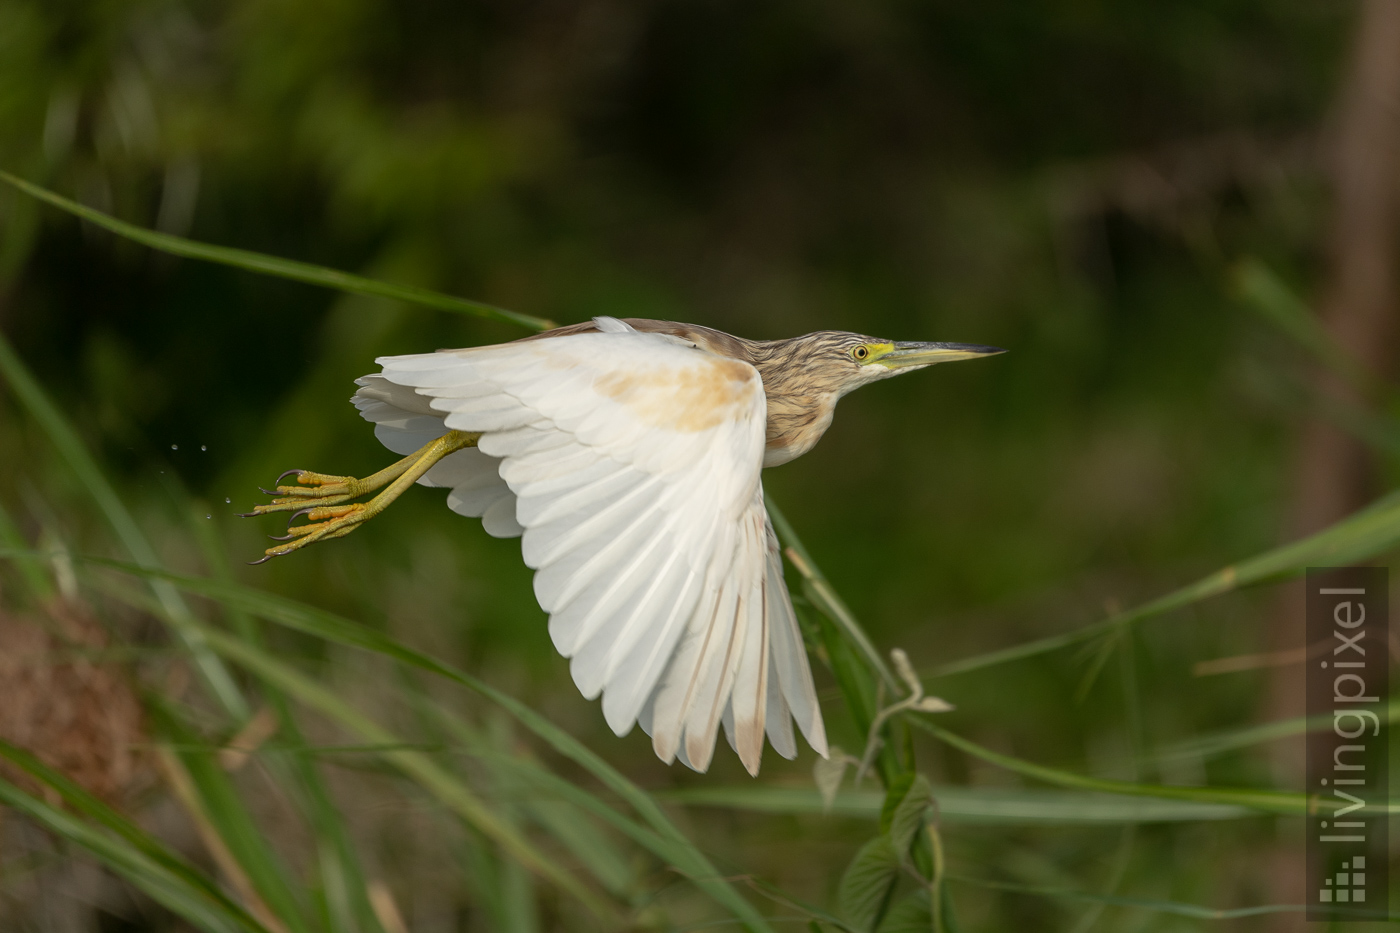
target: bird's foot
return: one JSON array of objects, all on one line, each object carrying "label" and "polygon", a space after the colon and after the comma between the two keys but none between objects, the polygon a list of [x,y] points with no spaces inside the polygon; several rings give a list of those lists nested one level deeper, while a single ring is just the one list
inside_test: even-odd
[{"label": "bird's foot", "polygon": [[275,496],[272,502],[255,506],[252,512],[244,513],[244,518],[278,512],[301,510],[311,503],[321,506],[336,505],[358,497],[375,488],[366,481],[354,477],[323,474],[305,470],[289,470],[279,476],[278,481],[291,474],[295,474],[298,485],[277,485],[274,490],[263,490],[266,494]]},{"label": "bird's foot", "polygon": [[[480,434],[452,430],[395,463],[365,478],[316,473],[305,470],[287,470],[277,480],[295,473],[297,485],[279,485],[263,492],[274,497],[272,502],[259,505],[243,517],[252,517],[278,512],[293,512],[289,519],[288,534],[274,539],[288,542],[265,550],[265,557],[251,563],[262,563],[274,557],[283,556],[317,541],[344,536],[385,508],[445,456],[477,443]],[[353,504],[350,500],[382,488],[380,492],[367,502]],[[306,524],[293,526],[291,522],[303,514],[309,518]]]},{"label": "bird's foot", "polygon": [[[283,556],[315,542],[347,535],[379,511],[364,503],[351,503],[343,505],[306,507],[294,513],[289,520],[287,535],[273,539],[288,542],[266,549],[264,557],[252,563],[262,563],[275,557]],[[302,525],[292,525],[291,521],[305,514],[309,522]]]}]

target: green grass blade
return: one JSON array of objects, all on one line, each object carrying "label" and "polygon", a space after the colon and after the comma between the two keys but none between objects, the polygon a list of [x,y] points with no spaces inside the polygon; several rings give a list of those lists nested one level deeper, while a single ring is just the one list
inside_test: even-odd
[{"label": "green grass blade", "polygon": [[[526,752],[508,751],[501,742],[485,735],[415,686],[413,696],[417,707],[431,719],[431,728],[439,729],[443,745],[455,743],[470,756],[492,768],[501,791],[499,795],[512,800],[521,813],[562,844],[603,887],[615,896],[626,898],[636,889],[636,880],[622,853],[584,812],[603,817],[605,822],[625,818],[592,794],[567,782],[562,782],[567,791],[563,795],[557,792],[560,780]],[[516,795],[509,791],[523,787],[531,788],[532,792]],[[582,794],[584,802],[564,798]],[[611,812],[604,814],[594,808],[604,808]]]},{"label": "green grass blade", "polygon": [[200,892],[214,903],[256,925],[256,921],[235,902],[226,896],[219,886],[153,837],[62,773],[46,765],[30,753],[0,739],[0,757],[53,790],[72,811],[93,821],[117,836],[183,884]]},{"label": "green grass blade", "polygon": [[716,877],[696,875],[696,871],[714,872],[708,864],[697,864],[685,848],[628,818],[587,791],[533,763],[495,751],[479,749],[473,753],[508,775],[522,787],[530,789],[531,798],[547,803],[566,804],[601,820],[685,875],[704,890]]},{"label": "green grass blade", "polygon": [[502,918],[507,909],[503,901],[500,878],[502,859],[498,858],[490,841],[468,827],[468,831],[460,834],[452,841],[451,847],[463,873],[466,889],[475,908],[481,912],[493,930],[501,930],[506,925]]},{"label": "green grass blade", "polygon": [[[1301,815],[1311,812],[1309,808],[1325,808],[1329,804],[1315,795],[1260,789],[1190,786],[1159,785],[1090,777],[1037,764],[993,751],[970,741],[919,716],[908,716],[910,722],[963,752],[1013,772],[1055,785],[1118,794],[1231,805],[1266,813]],[[1400,812],[1400,806],[1389,804],[1388,812]]]},{"label": "green grass blade", "polygon": [[121,236],[151,248],[174,255],[217,263],[257,273],[274,276],[346,292],[368,295],[511,323],[536,331],[547,330],[557,326],[551,321],[484,303],[448,295],[419,287],[394,284],[308,263],[276,257],[251,251],[206,244],[136,226],[75,202],[1,170],[0,180],[33,197]]},{"label": "green grass blade", "polygon": [[[491,927],[503,933],[538,933],[539,919],[532,875],[467,823],[454,846],[467,872],[474,901],[485,913]],[[417,725],[425,740],[436,746],[436,761],[461,779],[481,781],[480,772],[469,772],[460,766],[464,746],[469,756],[472,748],[493,748],[510,741],[499,729],[486,736],[430,698],[412,672],[398,665],[394,670],[403,688],[401,692],[415,712]],[[522,831],[526,823],[525,809],[531,795],[519,793],[519,784],[496,773],[489,773],[489,783],[482,782],[484,796],[490,799],[495,813],[510,826]],[[578,863],[586,869],[592,868],[586,859]],[[454,743],[453,735],[462,741]]]},{"label": "green grass blade", "polygon": [[796,910],[808,921],[807,929],[813,933],[823,933],[827,927],[845,933],[861,933],[843,919],[828,912],[819,906],[794,896],[770,882],[751,876],[746,879],[749,887],[777,903]]},{"label": "green grass blade", "polygon": [[[768,499],[767,508],[781,539],[787,547],[788,560],[803,578],[802,593],[819,614],[818,629],[831,669],[850,712],[862,747],[878,715],[881,687],[889,700],[901,695],[909,689],[897,680],[849,608],[828,581],[780,509]],[[893,730],[899,730],[906,739],[908,733],[898,722],[890,721],[881,729],[888,740],[883,742],[874,760],[874,773],[887,785],[913,765],[901,762],[896,749],[902,744],[894,739]]]},{"label": "green grass blade", "polygon": [[[277,714],[280,732],[289,748],[285,752],[269,754],[265,760],[288,790],[315,836],[319,870],[332,929],[353,933],[360,931],[384,932],[370,902],[365,875],[343,820],[319,772],[314,756],[306,752],[304,740],[284,694],[266,685],[262,693]],[[183,490],[177,490],[177,499],[213,577],[230,585],[234,580],[223,544],[212,522],[199,518],[210,510],[190,500]],[[244,610],[217,603],[224,612],[230,628],[246,642],[261,647],[262,639],[257,622]]]},{"label": "green grass blade", "polygon": [[1377,389],[1376,382],[1353,356],[1337,342],[1322,324],[1318,316],[1265,264],[1256,258],[1245,258],[1233,268],[1233,285],[1240,298],[1249,306],[1335,373],[1365,391]]},{"label": "green grass blade", "polygon": [[[492,807],[423,753],[398,748],[377,753],[434,796],[445,806],[492,840],[523,865],[577,899],[598,916],[607,916],[609,911],[606,905],[574,878],[560,870],[526,838],[494,812]],[[304,704],[317,710],[373,743],[392,745],[399,741],[394,735],[348,705],[331,691],[274,659],[265,651],[213,630],[204,632],[214,648]]]},{"label": "green grass blade", "polygon": [[198,798],[198,807],[269,909],[294,933],[311,933],[304,909],[289,881],[291,873],[269,844],[266,835],[257,824],[229,777],[218,761],[216,748],[211,747],[182,721],[174,711],[154,696],[147,696],[147,706],[164,734],[173,741],[168,747],[179,759]]},{"label": "green grass blade", "polygon": [[[16,560],[22,578],[31,598],[40,604],[54,597],[54,589],[41,560],[34,558],[23,558]],[[18,550],[28,550],[28,544],[7,510],[0,504],[0,546]]]},{"label": "green grass blade", "polygon": [[[1152,757],[1159,762],[1187,759],[1204,759],[1242,748],[1308,732],[1330,730],[1334,724],[1331,715],[1309,717],[1300,717],[1216,732],[1184,740],[1161,749]],[[1400,719],[1400,700],[1394,700],[1376,713],[1382,723],[1391,724]]]},{"label": "green grass blade", "polygon": [[517,791],[532,801],[567,805],[603,821],[679,870],[686,871],[688,858],[676,846],[653,831],[636,823],[589,792],[535,764],[501,752],[478,748],[470,753],[516,783]]},{"label": "green grass blade", "polygon": [[[385,655],[410,666],[436,674],[465,686],[503,708],[526,728],[565,757],[577,763],[631,806],[649,827],[684,854],[687,874],[710,895],[736,914],[750,930],[769,931],[768,922],[724,880],[700,850],[666,817],[655,800],[580,742],[523,703],[472,676],[414,650],[378,632],[318,608],[238,584],[185,576],[106,559],[82,558],[84,563],[109,567],[141,577],[157,577],[193,594],[204,596],[241,609],[270,622],[332,642]],[[384,743],[383,737],[369,741]]]},{"label": "green grass blade", "polygon": [[498,928],[502,933],[539,933],[540,927],[539,909],[534,890],[534,878],[515,861],[507,859],[500,863],[500,891],[501,919]]},{"label": "green grass blade", "polygon": [[[0,376],[6,380],[14,393],[45,433],[97,505],[135,563],[145,568],[156,569],[160,564],[156,554],[140,527],[69,423],[15,353],[7,340],[0,335]],[[241,720],[249,714],[247,704],[224,665],[203,643],[199,631],[188,624],[192,617],[180,594],[167,581],[152,579],[151,586],[175,632],[190,652],[211,691],[228,713]]]},{"label": "green grass blade", "polygon": [[854,615],[826,578],[783,513],[770,498],[765,497],[765,504],[780,539],[798,558],[793,564],[811,585],[817,607],[838,624],[844,634],[856,648],[865,662],[881,679],[893,697],[905,693],[905,687],[896,678]]},{"label": "green grass blade", "polygon": [[[208,504],[195,501],[180,488],[177,502],[186,520],[186,524],[200,552],[210,576],[227,583],[234,583],[232,565],[216,524],[200,516],[208,516],[212,511]],[[256,623],[247,613],[235,608],[221,606],[229,629],[245,640],[256,644],[260,644],[261,634]]]},{"label": "green grass blade", "polygon": [[[346,823],[337,809],[311,755],[304,750],[305,744],[285,698],[280,692],[267,689],[271,701],[279,716],[281,732],[292,747],[285,752],[271,751],[269,758],[274,768],[283,778],[283,783],[291,788],[317,840],[318,858],[323,885],[327,888],[328,906],[335,921],[331,929],[383,931],[369,900],[367,880],[346,829]],[[341,896],[331,896],[338,890]]]},{"label": "green grass blade", "polygon": [[[593,822],[581,817],[580,808],[561,801],[537,799],[528,802],[525,807],[528,817],[557,840],[581,863],[608,892],[621,899],[629,899],[637,887],[637,882],[625,856],[608,836],[599,830]],[[596,797],[589,795],[592,800],[604,806]]]},{"label": "green grass blade", "polygon": [[1315,535],[1284,545],[1223,569],[1150,602],[1080,629],[968,658],[938,667],[931,676],[960,674],[1049,652],[1090,639],[1118,626],[1136,623],[1245,586],[1297,576],[1308,566],[1345,566],[1375,557],[1400,545],[1400,493],[1392,493]]},{"label": "green grass blade", "polygon": [[86,850],[110,869],[126,878],[161,904],[197,927],[210,933],[271,933],[230,900],[213,892],[209,883],[191,883],[188,872],[173,872],[168,864],[154,858],[125,838],[113,838],[73,816],[26,793],[0,777],[0,802],[31,819],[53,833]]},{"label": "green grass blade", "polygon": [[[1265,904],[1248,908],[1221,909],[1175,901],[1157,901],[1147,898],[1134,898],[1113,894],[1095,894],[1091,891],[1076,891],[1069,888],[1052,888],[1029,884],[1018,884],[950,874],[949,880],[979,888],[990,888],[995,891],[1006,891],[1046,898],[1057,898],[1114,906],[1124,906],[1200,920],[1233,920],[1270,913],[1301,913],[1309,908],[1300,904]],[[1394,919],[1394,915],[1378,911],[1364,919]]]},{"label": "green grass blade", "polygon": [[[1048,825],[1103,825],[1230,820],[1258,816],[1256,811],[1236,805],[1122,796],[1115,794],[1037,789],[937,786],[935,792],[940,822],[953,824]],[[856,791],[839,794],[828,810],[816,788],[757,786],[701,787],[657,793],[660,800],[691,806],[712,807],[772,814],[819,814],[872,819],[879,818],[885,795],[875,791]]]}]

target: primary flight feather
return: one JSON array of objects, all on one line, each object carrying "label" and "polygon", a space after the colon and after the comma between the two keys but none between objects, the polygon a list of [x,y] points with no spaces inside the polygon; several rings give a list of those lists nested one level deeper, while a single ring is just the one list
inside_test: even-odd
[{"label": "primary flight feather", "polygon": [[[459,514],[480,518],[488,534],[519,538],[552,639],[586,698],[602,697],[603,716],[619,736],[640,723],[660,758],[707,770],[721,725],[748,772],[757,774],[765,736],[779,754],[792,759],[797,752],[792,722],[816,752],[828,754],[824,729],[802,638],[785,584],[779,547],[765,509],[760,472],[807,452],[827,429],[838,398],[862,384],[939,362],[1002,352],[995,348],[968,344],[896,343],[844,332],[822,332],[788,340],[752,342],[692,324],[604,317],[501,345],[378,359],[382,372],[361,378],[354,402],[384,445],[405,458],[365,480],[296,470],[297,486],[278,486],[279,498],[249,514],[285,511],[307,514],[310,523],[289,527],[289,543],[269,549],[264,560],[355,529],[414,482],[451,489],[447,504]],[[387,485],[367,504],[349,500]]]}]

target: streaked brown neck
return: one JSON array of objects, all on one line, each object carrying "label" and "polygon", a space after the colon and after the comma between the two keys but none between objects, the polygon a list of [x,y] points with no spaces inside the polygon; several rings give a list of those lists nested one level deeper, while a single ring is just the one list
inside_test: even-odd
[{"label": "streaked brown neck", "polygon": [[[835,387],[815,387],[807,376],[808,368],[802,365],[804,352],[817,349],[802,338],[768,341],[751,341],[703,326],[676,322],[626,318],[624,322],[641,332],[666,334],[688,340],[710,352],[750,363],[760,372],[767,400],[767,419],[765,467],[785,463],[809,451],[820,439],[831,423],[839,393]],[[597,331],[592,321],[559,328],[522,339],[527,340]]]}]

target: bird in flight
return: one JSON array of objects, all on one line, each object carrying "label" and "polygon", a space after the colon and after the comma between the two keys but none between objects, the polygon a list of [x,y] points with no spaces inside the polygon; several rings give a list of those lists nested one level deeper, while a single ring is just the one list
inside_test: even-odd
[{"label": "bird in flight", "polygon": [[[838,399],[859,386],[942,362],[997,354],[1001,349],[971,344],[897,342],[830,330],[785,340],[751,341],[701,326],[661,321],[600,317],[500,345],[379,358],[382,372],[362,377],[353,401],[383,444],[404,459],[364,479],[292,469],[297,484],[276,486],[276,498],[248,515],[287,511],[307,516],[257,563],[354,531],[414,483],[449,488],[448,507],[462,515],[481,518],[487,534],[519,538],[552,639],[586,699],[601,696],[605,721],[620,736],[637,723],[651,736],[657,756],[703,772],[709,767],[720,726],[749,773],[757,775],[766,734],[775,751],[788,759],[797,755],[793,721],[816,753],[827,755],[825,731],[801,634],[784,581],[781,552],[764,504],[760,472],[810,451],[830,425]],[[350,501],[381,488],[367,503]]]}]

